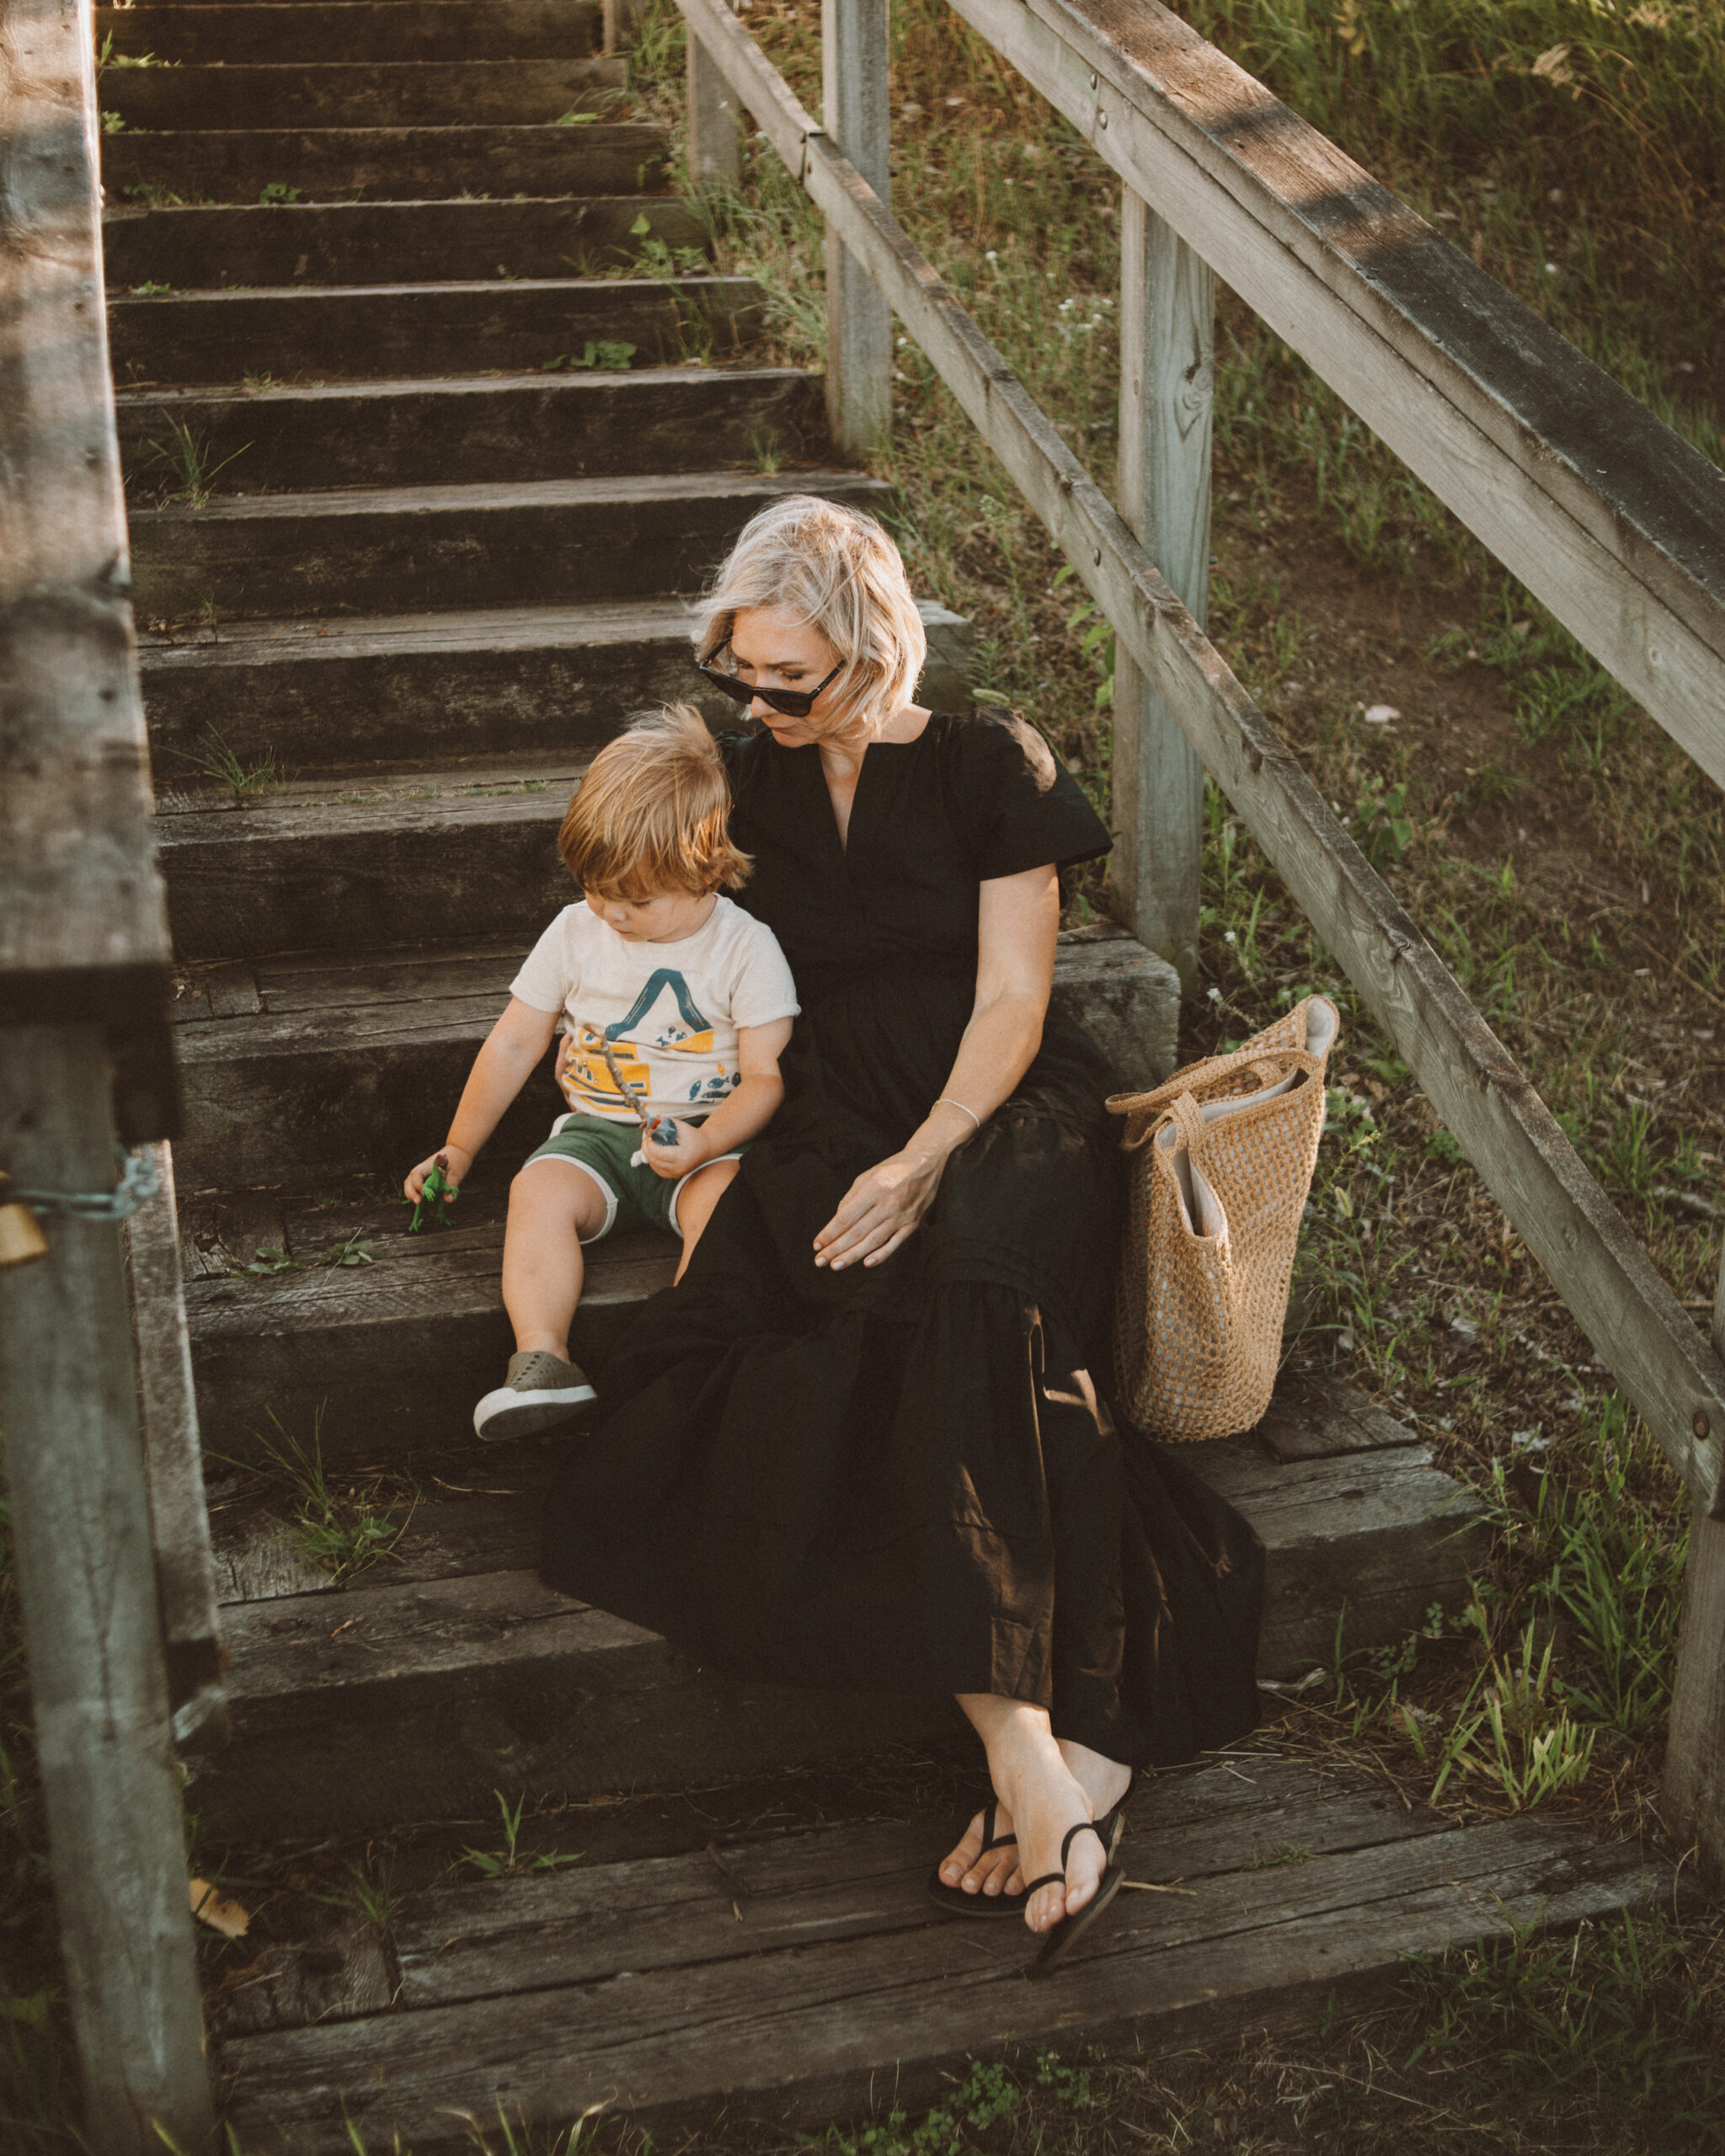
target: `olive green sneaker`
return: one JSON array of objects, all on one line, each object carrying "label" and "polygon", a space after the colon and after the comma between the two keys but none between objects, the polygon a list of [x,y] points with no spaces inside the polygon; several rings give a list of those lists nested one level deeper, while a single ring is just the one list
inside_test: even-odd
[{"label": "olive green sneaker", "polygon": [[505,1385],[483,1396],[474,1410],[473,1426],[479,1438],[493,1440],[533,1434],[571,1421],[595,1401],[595,1390],[579,1367],[545,1351],[518,1351],[510,1358]]}]

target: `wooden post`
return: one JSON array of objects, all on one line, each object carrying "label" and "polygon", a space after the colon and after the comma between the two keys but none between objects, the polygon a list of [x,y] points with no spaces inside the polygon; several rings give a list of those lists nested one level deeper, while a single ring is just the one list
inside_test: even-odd
[{"label": "wooden post", "polygon": [[[190,1910],[179,1781],[174,1758],[119,1225],[45,1217],[49,1256],[0,1275],[0,1412],[35,1728],[71,2014],[82,2058],[87,2137],[101,2156],[162,2156],[157,2123],[188,2153],[211,2147],[214,2132]],[[114,1187],[117,1158],[102,1030],[93,1026],[24,1026],[0,1032],[0,1155],[19,1187],[88,1193]]]},{"label": "wooden post", "polygon": [[[835,446],[846,455],[860,456],[886,440],[891,420],[892,317],[890,306],[828,221],[825,243],[827,330],[826,392],[829,428]],[[823,123],[825,131],[886,205],[889,204],[889,0],[823,0]]]},{"label": "wooden post", "polygon": [[[1213,374],[1214,275],[1210,269],[1135,193],[1123,189],[1119,510],[1201,629],[1206,626],[1210,544]],[[1116,849],[1110,873],[1124,920],[1142,942],[1173,964],[1188,995],[1197,987],[1204,772],[1195,751],[1122,642],[1117,642],[1113,778]]]},{"label": "wooden post", "polygon": [[[1667,1819],[1680,1844],[1695,1844],[1701,1876],[1714,1891],[1725,1891],[1725,1519],[1692,1516],[1664,1780]],[[1713,1346],[1725,1358],[1725,1256],[1722,1256],[1712,1321]]]},{"label": "wooden post", "polygon": [[[127,591],[128,553],[104,310],[98,178],[99,142],[91,0],[0,0],[0,1163],[21,1188],[89,1193],[115,1187],[117,1132],[131,1143],[171,1135],[176,1109],[168,999],[171,949],[151,829],[145,734]],[[99,2156],[162,2156],[158,2122],[190,2156],[213,2142],[179,1788],[172,1747],[120,1227],[47,1215],[48,1255],[0,1274],[0,1421],[69,2006],[82,2064],[88,2143]]]},{"label": "wooden post", "polygon": [[740,176],[740,108],[736,97],[690,26],[686,24],[687,163],[691,182],[697,187],[735,187]]}]

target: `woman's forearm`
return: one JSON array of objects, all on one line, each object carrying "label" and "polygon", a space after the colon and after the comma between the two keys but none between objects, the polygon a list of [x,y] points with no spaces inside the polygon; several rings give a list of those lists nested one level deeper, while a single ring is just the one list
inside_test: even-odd
[{"label": "woman's forearm", "polygon": [[950,1074],[942,1087],[940,1103],[931,1103],[929,1113],[911,1142],[916,1148],[936,1147],[944,1157],[964,1144],[1014,1091],[1035,1058],[1041,1042],[1046,1001],[1028,994],[1007,992],[974,1011]]}]

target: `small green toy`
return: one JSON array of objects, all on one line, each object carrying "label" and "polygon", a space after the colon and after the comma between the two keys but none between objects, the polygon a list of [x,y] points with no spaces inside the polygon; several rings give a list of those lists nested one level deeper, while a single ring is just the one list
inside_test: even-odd
[{"label": "small green toy", "polygon": [[453,1227],[448,1209],[458,1200],[459,1193],[446,1181],[446,1156],[441,1152],[422,1184],[420,1198],[416,1202],[408,1232],[417,1233],[424,1227],[440,1230]]}]

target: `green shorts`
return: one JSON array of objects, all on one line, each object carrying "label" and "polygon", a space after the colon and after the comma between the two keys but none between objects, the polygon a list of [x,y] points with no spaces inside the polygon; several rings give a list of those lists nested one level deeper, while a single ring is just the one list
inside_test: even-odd
[{"label": "green shorts", "polygon": [[[558,1118],[547,1139],[530,1155],[526,1165],[542,1159],[563,1160],[591,1177],[605,1196],[606,1214],[602,1225],[583,1243],[601,1241],[615,1229],[654,1228],[680,1236],[676,1201],[685,1184],[713,1162],[710,1161],[674,1182],[655,1174],[644,1162],[632,1166],[632,1157],[642,1150],[642,1131],[637,1123],[574,1111]],[[739,1160],[745,1146],[714,1157],[718,1160]],[[693,1125],[706,1121],[704,1117],[683,1118]]]}]

